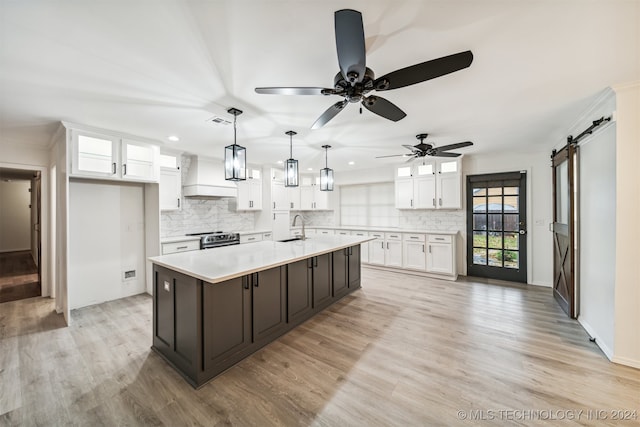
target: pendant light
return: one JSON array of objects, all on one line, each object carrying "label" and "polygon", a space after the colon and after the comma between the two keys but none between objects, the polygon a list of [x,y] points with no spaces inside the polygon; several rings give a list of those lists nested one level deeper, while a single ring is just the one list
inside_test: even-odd
[{"label": "pendant light", "polygon": [[290,158],[285,161],[284,168],[284,172],[285,178],[284,182],[286,187],[298,187],[299,178],[298,161],[293,159],[292,152],[292,137],[298,133],[291,130],[284,133],[290,136]]},{"label": "pendant light", "polygon": [[241,146],[237,145],[236,141],[237,135],[236,122],[237,116],[244,113],[240,110],[232,107],[226,111],[234,116],[234,120],[233,124],[234,128],[234,144],[225,147],[225,180],[236,181],[246,180],[246,148]]},{"label": "pendant light", "polygon": [[328,149],[332,147],[329,145],[324,145],[321,147],[325,149],[325,168],[320,170],[320,191],[334,191],[334,177],[333,170],[328,167],[328,161],[327,157]]}]

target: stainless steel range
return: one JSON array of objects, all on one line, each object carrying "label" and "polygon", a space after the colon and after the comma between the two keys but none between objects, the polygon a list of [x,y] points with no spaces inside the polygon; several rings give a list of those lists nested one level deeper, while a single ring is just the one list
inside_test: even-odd
[{"label": "stainless steel range", "polygon": [[206,249],[224,246],[236,245],[240,243],[240,238],[239,233],[231,233],[219,231],[214,232],[196,233],[187,234],[187,236],[200,236],[200,249]]}]

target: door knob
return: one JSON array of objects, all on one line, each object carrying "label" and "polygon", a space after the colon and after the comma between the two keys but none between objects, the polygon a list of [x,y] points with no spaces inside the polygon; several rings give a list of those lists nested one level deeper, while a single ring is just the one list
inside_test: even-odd
[{"label": "door knob", "polygon": [[521,230],[520,229],[519,234],[523,235],[526,234],[526,230]]}]

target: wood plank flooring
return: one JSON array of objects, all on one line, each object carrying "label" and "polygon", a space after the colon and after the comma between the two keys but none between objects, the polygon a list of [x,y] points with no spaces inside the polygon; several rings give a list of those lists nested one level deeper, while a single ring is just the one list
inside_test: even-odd
[{"label": "wood plank flooring", "polygon": [[[0,426],[71,425],[181,426],[185,425],[302,426],[598,425],[640,425],[639,420],[613,421],[610,410],[640,411],[640,371],[608,362],[576,322],[566,318],[552,297],[551,289],[464,281],[452,282],[363,268],[362,288],[217,377],[199,390],[194,390],[151,350],[151,297],[140,295],[72,311],[73,325],[65,329],[51,299],[35,298],[0,305]],[[596,420],[595,414],[609,418]]]},{"label": "wood plank flooring", "polygon": [[0,253],[0,303],[37,296],[41,295],[41,290],[37,267],[34,261],[30,251],[12,252]]}]

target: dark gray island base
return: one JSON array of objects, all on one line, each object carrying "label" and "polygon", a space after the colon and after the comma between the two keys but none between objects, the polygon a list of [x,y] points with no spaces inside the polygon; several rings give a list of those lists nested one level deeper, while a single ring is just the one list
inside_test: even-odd
[{"label": "dark gray island base", "polygon": [[194,388],[198,388],[230,367],[350,293],[360,288],[360,244],[259,271],[217,283],[211,283],[157,264],[153,268],[154,279],[153,300],[153,349],[180,373]]}]

